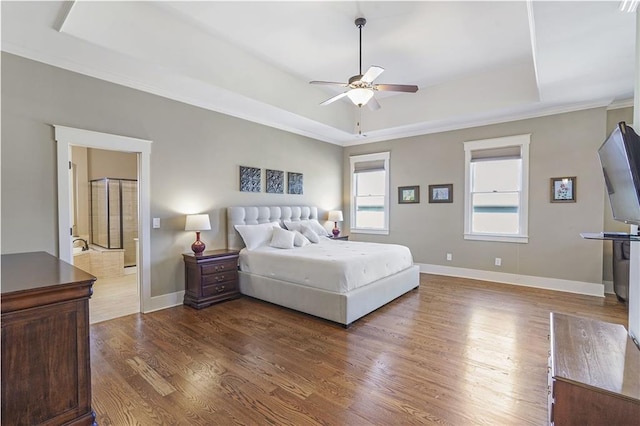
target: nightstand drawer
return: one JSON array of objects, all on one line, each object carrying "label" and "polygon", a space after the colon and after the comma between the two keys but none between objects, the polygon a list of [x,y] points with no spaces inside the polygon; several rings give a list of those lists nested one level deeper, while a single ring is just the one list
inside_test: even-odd
[{"label": "nightstand drawer", "polygon": [[222,283],[210,285],[203,286],[202,289],[203,297],[207,297],[219,295],[223,295],[229,293],[234,293],[238,292],[238,286],[236,281],[227,281]]},{"label": "nightstand drawer", "polygon": [[218,262],[210,264],[206,264],[202,265],[202,275],[213,274],[222,272],[233,271],[237,271],[237,257],[232,259]]},{"label": "nightstand drawer", "polygon": [[222,283],[228,281],[236,281],[238,276],[237,271],[229,271],[227,272],[223,272],[214,274],[202,275],[202,284],[203,286]]}]

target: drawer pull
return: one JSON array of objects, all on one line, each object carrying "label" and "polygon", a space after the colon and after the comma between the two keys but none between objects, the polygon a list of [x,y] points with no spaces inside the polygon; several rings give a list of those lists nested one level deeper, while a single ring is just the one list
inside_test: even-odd
[{"label": "drawer pull", "polygon": [[225,290],[225,286],[221,286],[217,288],[217,292],[219,293],[224,291]]},{"label": "drawer pull", "polygon": [[216,272],[218,271],[222,271],[226,268],[225,267],[224,265],[218,265],[220,266],[215,266],[215,270]]},{"label": "drawer pull", "polygon": [[215,279],[217,282],[221,282],[225,280],[225,276],[223,275],[215,277]]}]

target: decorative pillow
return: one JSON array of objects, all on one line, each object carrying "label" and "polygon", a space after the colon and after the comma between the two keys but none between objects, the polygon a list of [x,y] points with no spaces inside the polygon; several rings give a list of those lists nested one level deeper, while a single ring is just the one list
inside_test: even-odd
[{"label": "decorative pillow", "polygon": [[302,226],[307,226],[317,234],[321,236],[328,236],[329,232],[315,219],[309,220],[293,221],[285,220],[284,223],[285,227],[290,230],[294,231],[296,230],[300,231]]},{"label": "decorative pillow", "polygon": [[308,226],[315,232],[320,236],[328,236],[329,232],[316,220],[309,220],[308,222]]},{"label": "decorative pillow", "polygon": [[257,248],[268,244],[272,237],[274,227],[280,228],[279,222],[272,222],[256,225],[235,225],[235,229],[239,232],[246,246],[247,250],[253,250]]},{"label": "decorative pillow", "polygon": [[286,229],[293,231],[300,231],[300,228],[304,222],[305,221],[296,221],[284,220],[283,222]]},{"label": "decorative pillow", "polygon": [[284,249],[294,249],[294,240],[296,235],[293,231],[289,231],[278,227],[274,227],[271,241],[270,246],[272,247]]},{"label": "decorative pillow", "polygon": [[295,233],[294,242],[294,246],[299,247],[303,247],[310,244],[310,242],[305,236],[300,233],[300,231],[291,231]]},{"label": "decorative pillow", "polygon": [[305,225],[301,225],[300,230],[301,234],[305,237],[312,243],[319,243],[319,238],[318,234],[309,227]]}]

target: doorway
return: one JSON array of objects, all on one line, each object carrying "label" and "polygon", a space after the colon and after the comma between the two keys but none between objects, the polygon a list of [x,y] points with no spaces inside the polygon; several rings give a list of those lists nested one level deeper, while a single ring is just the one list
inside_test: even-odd
[{"label": "doorway", "polygon": [[[138,219],[137,223],[138,237],[136,252],[137,258],[137,270],[135,276],[135,287],[137,312],[147,312],[153,309],[151,305],[150,286],[150,225],[149,221],[150,201],[149,197],[150,187],[150,157],[151,141],[60,126],[54,125],[57,144],[58,168],[58,214],[59,236],[59,258],[69,263],[74,264],[72,242],[74,232],[71,216],[79,213],[72,208],[72,199],[77,198],[77,189],[74,194],[73,173],[67,172],[72,164],[72,147],[79,147],[129,153],[135,154],[135,161],[137,165],[137,179],[138,183],[137,198],[138,206],[137,213]],[[131,295],[120,295],[121,298],[131,299]]]},{"label": "doorway", "polygon": [[93,294],[89,302],[90,324],[140,312],[140,298],[137,274],[138,208],[138,153],[107,150],[71,145],[71,192],[70,215],[72,234],[72,259],[75,266],[97,277],[93,287]]}]

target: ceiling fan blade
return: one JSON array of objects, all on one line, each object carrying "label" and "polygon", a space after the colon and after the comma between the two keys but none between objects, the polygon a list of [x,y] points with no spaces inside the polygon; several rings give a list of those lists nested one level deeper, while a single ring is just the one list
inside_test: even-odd
[{"label": "ceiling fan blade", "polygon": [[380,109],[381,107],[381,106],[374,96],[368,101],[367,105],[371,111],[375,111]]},{"label": "ceiling fan blade", "polygon": [[364,82],[365,83],[370,83],[378,77],[384,70],[382,67],[375,66],[371,66],[366,72],[363,76],[360,81]]},{"label": "ceiling fan blade", "polygon": [[310,81],[309,84],[328,85],[336,85],[346,87],[348,86],[348,83],[337,82],[323,81]]},{"label": "ceiling fan blade", "polygon": [[414,93],[418,91],[418,86],[414,85],[387,84],[377,84],[373,86],[373,90],[384,91],[388,91],[405,92]]},{"label": "ceiling fan blade", "polygon": [[344,92],[342,93],[337,95],[333,97],[326,100],[319,105],[323,105],[321,106],[327,105],[346,96],[348,92]]}]

